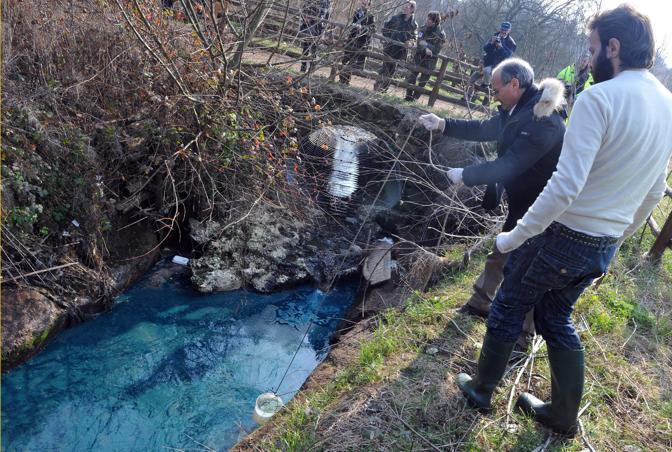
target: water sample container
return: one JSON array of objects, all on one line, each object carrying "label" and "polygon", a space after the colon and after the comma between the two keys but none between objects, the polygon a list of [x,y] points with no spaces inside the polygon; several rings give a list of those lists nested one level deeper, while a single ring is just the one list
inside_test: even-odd
[{"label": "water sample container", "polygon": [[253,419],[260,425],[264,424],[285,405],[284,404],[281,398],[272,392],[265,392],[257,397],[253,414]]},{"label": "water sample container", "polygon": [[179,265],[188,265],[189,261],[189,259],[185,257],[177,255],[176,255],[172,258],[172,262]]}]

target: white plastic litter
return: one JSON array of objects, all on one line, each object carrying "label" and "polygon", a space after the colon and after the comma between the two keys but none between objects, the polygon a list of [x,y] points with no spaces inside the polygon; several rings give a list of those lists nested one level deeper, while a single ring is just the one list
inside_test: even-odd
[{"label": "white plastic litter", "polygon": [[391,263],[391,249],[393,245],[393,241],[388,238],[378,240],[364,260],[363,269],[363,276],[373,285],[377,284],[381,282],[388,281],[391,277],[391,272],[392,268]]},{"label": "white plastic litter", "polygon": [[80,223],[75,219],[74,218],[71,222],[72,225],[78,228],[80,227]]},{"label": "white plastic litter", "polygon": [[189,259],[185,257],[177,255],[176,255],[172,258],[172,262],[176,264],[183,265],[188,265],[189,261]]},{"label": "white plastic litter", "polygon": [[257,397],[253,414],[253,418],[258,424],[263,425],[285,405],[279,396],[272,392],[265,392]]}]

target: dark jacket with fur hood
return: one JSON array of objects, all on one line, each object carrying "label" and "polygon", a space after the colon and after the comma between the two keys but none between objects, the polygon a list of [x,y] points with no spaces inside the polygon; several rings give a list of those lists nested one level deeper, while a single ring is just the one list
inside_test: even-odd
[{"label": "dark jacket with fur hood", "polygon": [[445,135],[472,141],[497,141],[497,159],[464,168],[463,179],[466,186],[488,185],[483,203],[485,209],[495,209],[499,204],[503,187],[507,193],[509,211],[503,228],[504,232],[511,230],[536,199],[555,170],[562,146],[565,129],[565,125],[558,109],[562,108],[564,87],[561,82],[554,79],[546,79],[538,86],[533,86],[527,89],[511,114],[500,108],[499,114],[483,121],[446,119]]}]

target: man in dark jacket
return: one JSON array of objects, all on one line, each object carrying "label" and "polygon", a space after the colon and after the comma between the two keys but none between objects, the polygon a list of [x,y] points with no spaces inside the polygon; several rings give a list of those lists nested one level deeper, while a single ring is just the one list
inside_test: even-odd
[{"label": "man in dark jacket", "polygon": [[387,39],[383,49],[385,56],[396,61],[384,61],[382,67],[380,74],[380,79],[374,83],[374,91],[386,91],[390,84],[390,80],[396,71],[397,61],[405,60],[407,56],[407,51],[415,45],[415,39],[418,26],[414,18],[416,2],[412,0],[403,5],[401,13],[394,16],[384,24],[382,32],[383,36]]},{"label": "man in dark jacket", "polygon": [[345,45],[341,71],[339,75],[340,82],[346,85],[350,83],[352,69],[357,69],[362,70],[365,64],[366,56],[372,35],[375,33],[375,18],[370,12],[371,0],[361,0],[361,6],[355,12],[353,16],[349,38]]},{"label": "man in dark jacket", "polygon": [[[493,35],[488,42],[484,45],[483,50],[485,53],[483,57],[483,67],[482,71],[477,71],[472,74],[470,78],[470,84],[475,85],[481,80],[481,86],[485,87],[490,84],[493,68],[506,59],[512,57],[517,48],[516,43],[510,35],[511,27],[511,22],[503,22],[500,26],[500,30]],[[490,96],[486,96],[484,104],[489,104]],[[476,92],[473,89],[472,93]]]},{"label": "man in dark jacket", "polygon": [[[538,86],[534,84],[534,71],[524,59],[507,59],[495,69],[492,81],[494,94],[502,104],[498,114],[487,120],[466,120],[442,119],[433,114],[423,115],[419,120],[428,130],[441,130],[444,135],[472,141],[497,141],[497,160],[462,168],[451,169],[447,175],[454,184],[477,185],[487,185],[483,207],[491,210],[499,204],[503,188],[507,191],[508,213],[502,231],[511,231],[543,189],[556,167],[562,145],[565,128],[563,119],[558,111],[563,103],[564,86],[557,79],[546,79]],[[501,253],[493,246],[493,250],[487,257],[485,267],[473,286],[473,293],[462,311],[485,317],[489,314],[490,306],[503,279],[503,270],[508,254]],[[524,332],[534,332],[531,313],[526,320]]]},{"label": "man in dark jacket", "polygon": [[510,34],[511,26],[511,22],[503,22],[500,26],[500,31],[494,34],[489,41],[484,45],[483,49],[485,53],[483,61],[484,65],[484,76],[483,83],[486,85],[490,83],[492,71],[497,65],[506,59],[512,57],[517,48],[517,46]]},{"label": "man in dark jacket", "polygon": [[[436,66],[439,53],[446,39],[445,33],[440,29],[440,15],[437,11],[433,11],[428,14],[425,25],[419,30],[417,47],[414,57],[414,64],[429,71],[433,70]],[[407,89],[405,100],[412,101],[419,98],[421,94],[411,89]],[[411,71],[406,80],[406,82],[415,86],[419,71]],[[420,76],[419,86],[424,88],[430,76],[429,72],[422,72]]]},{"label": "man in dark jacket", "polygon": [[305,72],[309,70],[314,63],[317,48],[317,44],[324,31],[326,22],[329,18],[331,9],[331,0],[304,0],[301,8],[299,33],[298,35],[301,40],[302,46],[302,55],[301,72]]}]

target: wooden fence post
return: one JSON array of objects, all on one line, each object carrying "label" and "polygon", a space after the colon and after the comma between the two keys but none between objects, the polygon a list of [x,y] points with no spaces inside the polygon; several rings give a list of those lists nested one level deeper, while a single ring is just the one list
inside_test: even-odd
[{"label": "wooden fence post", "polygon": [[434,83],[433,89],[431,94],[429,97],[428,106],[432,108],[435,103],[447,68],[448,63],[448,59],[442,58],[441,66],[440,67],[439,74],[436,79]]},{"label": "wooden fence post", "polygon": [[660,261],[665,250],[670,244],[672,237],[672,214],[671,212],[660,231],[652,247],[648,254],[649,259],[654,262],[658,262]]}]

